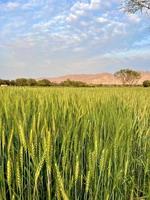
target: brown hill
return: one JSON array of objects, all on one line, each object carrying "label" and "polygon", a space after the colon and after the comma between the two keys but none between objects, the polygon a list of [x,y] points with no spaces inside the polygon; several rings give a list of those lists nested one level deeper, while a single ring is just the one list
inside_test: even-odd
[{"label": "brown hill", "polygon": [[[121,83],[116,77],[115,78],[113,74],[109,73],[100,73],[98,74],[81,74],[71,75],[67,75],[53,78],[49,78],[47,79],[53,82],[58,83],[59,83],[68,79],[76,81],[80,81],[90,84],[104,84],[108,85],[115,84],[121,84]],[[150,80],[150,72],[139,72],[141,73],[141,77],[139,81],[138,80],[138,84],[142,84],[144,80]]]}]

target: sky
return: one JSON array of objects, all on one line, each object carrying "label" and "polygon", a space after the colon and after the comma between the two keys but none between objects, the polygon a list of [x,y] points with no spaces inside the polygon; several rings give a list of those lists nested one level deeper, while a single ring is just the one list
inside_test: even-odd
[{"label": "sky", "polygon": [[14,79],[18,77],[53,77],[68,74],[91,74],[103,72],[114,72],[122,68],[130,68],[142,71],[150,71],[150,22],[149,24],[150,15],[143,13],[138,13],[134,15],[124,13],[122,9],[122,4],[121,0],[46,0],[0,0],[0,78]]}]

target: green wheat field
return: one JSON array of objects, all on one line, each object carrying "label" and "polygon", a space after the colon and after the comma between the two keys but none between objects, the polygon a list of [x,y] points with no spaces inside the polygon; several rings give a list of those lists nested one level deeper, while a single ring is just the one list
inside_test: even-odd
[{"label": "green wheat field", "polygon": [[104,200],[150,200],[150,89],[146,88],[42,88],[11,88],[0,88],[0,200]]}]

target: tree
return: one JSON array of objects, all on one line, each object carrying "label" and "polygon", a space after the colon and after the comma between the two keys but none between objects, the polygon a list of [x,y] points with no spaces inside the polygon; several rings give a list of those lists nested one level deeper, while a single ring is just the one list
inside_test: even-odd
[{"label": "tree", "polygon": [[68,79],[60,83],[60,86],[73,87],[82,87],[89,86],[85,83],[80,81],[75,81]]},{"label": "tree", "polygon": [[50,81],[46,79],[42,79],[44,80],[40,80],[36,83],[38,83],[38,86],[51,86],[52,85]]},{"label": "tree", "polygon": [[8,80],[4,80],[0,79],[0,85],[11,85],[10,81]]},{"label": "tree", "polygon": [[37,85],[37,81],[34,79],[28,79],[27,81],[27,85],[30,86],[36,86]]},{"label": "tree", "polygon": [[143,86],[146,87],[150,87],[150,80],[146,80],[143,82]]},{"label": "tree", "polygon": [[115,76],[116,77],[121,80],[121,81],[123,85],[131,85],[136,84],[138,80],[139,80],[141,76],[139,72],[129,69],[121,69],[121,70],[117,72],[114,74]]},{"label": "tree", "polygon": [[23,78],[20,78],[16,79],[16,86],[27,86],[27,79]]},{"label": "tree", "polygon": [[139,11],[143,12],[141,11],[145,10],[150,10],[150,0],[125,0],[125,11],[131,13],[135,13]]},{"label": "tree", "polygon": [[0,85],[3,85],[4,84],[4,80],[0,79]]},{"label": "tree", "polygon": [[10,80],[10,84],[11,86],[15,86],[16,85],[16,81],[14,80]]}]

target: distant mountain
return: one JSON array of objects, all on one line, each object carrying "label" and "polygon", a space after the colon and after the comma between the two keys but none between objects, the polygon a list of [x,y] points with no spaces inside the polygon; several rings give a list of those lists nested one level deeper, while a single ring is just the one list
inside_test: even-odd
[{"label": "distant mountain", "polygon": [[[96,74],[77,74],[67,75],[58,77],[50,78],[46,78],[49,80],[56,83],[59,83],[68,79],[76,81],[80,81],[90,84],[104,84],[108,85],[115,84],[121,84],[121,83],[116,77],[115,78],[113,74],[109,73],[100,73]],[[141,78],[138,82],[138,84],[142,84],[144,80],[150,80],[150,72],[140,72],[141,74]]]}]

